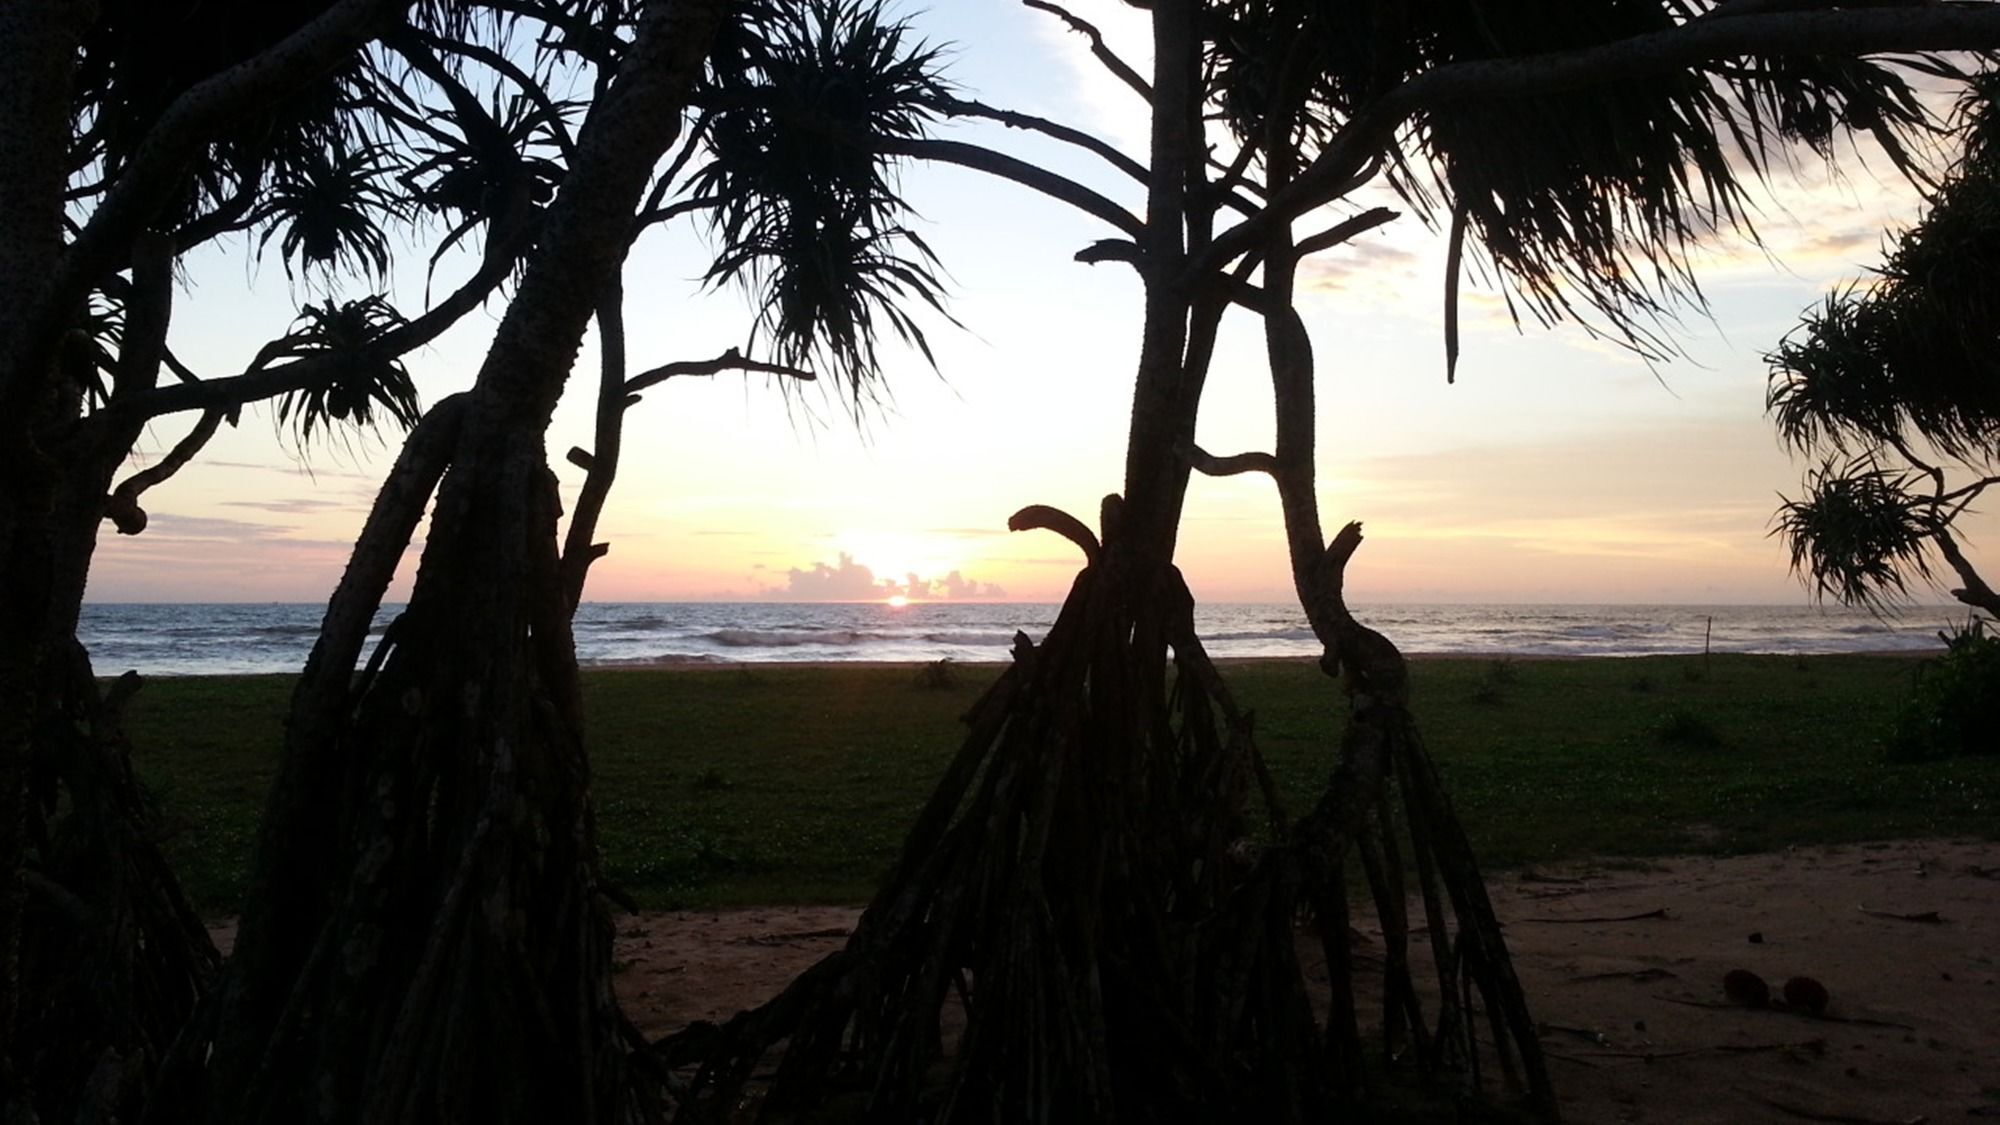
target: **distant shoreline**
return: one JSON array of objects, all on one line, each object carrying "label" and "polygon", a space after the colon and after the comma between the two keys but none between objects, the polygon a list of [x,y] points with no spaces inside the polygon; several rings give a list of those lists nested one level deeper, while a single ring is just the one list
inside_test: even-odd
[{"label": "distant shoreline", "polygon": [[[585,676],[597,674],[762,671],[793,669],[815,671],[904,669],[913,672],[941,661],[919,660],[738,660],[691,657],[664,657],[649,661],[622,661],[580,664],[580,669]],[[1701,652],[1625,654],[1465,653],[1431,651],[1403,653],[1411,663],[1436,664],[1473,663],[1588,663],[1657,660],[1680,661],[1702,659]],[[1711,659],[1793,659],[1810,661],[1888,658],[1910,661],[1938,657],[1943,650],[1888,649],[1809,654],[1714,652]],[[226,679],[297,676],[302,669],[225,672],[152,672],[132,668],[147,679]],[[1214,663],[1223,668],[1311,664],[1318,662],[1315,656],[1215,656]],[[972,671],[996,670],[1011,665],[1011,660],[971,660],[947,659],[941,662]],[[123,674],[126,669],[98,667],[97,678],[109,680]]]},{"label": "distant shoreline", "polygon": [[[1058,606],[929,603],[896,610],[876,604],[658,604],[589,603],[579,609],[571,630],[576,653],[585,667],[753,667],[791,664],[914,665],[949,660],[963,668],[1007,662],[1017,636],[1044,637],[1058,619]],[[1649,655],[1939,652],[1938,632],[1952,624],[1922,611],[1888,621],[1855,611],[1710,607],[1507,607],[1409,606],[1368,608],[1362,616],[1415,660],[1529,660]],[[100,668],[186,675],[288,673],[302,669],[323,623],[319,610],[301,606],[158,605],[86,608],[79,636]],[[1295,605],[1197,606],[1195,627],[1211,658],[1224,661],[1267,659],[1318,661],[1322,645]],[[378,634],[399,611],[385,605],[372,625]]]},{"label": "distant shoreline", "polygon": [[[942,662],[969,669],[998,668],[1012,664],[1011,660],[830,660],[734,660],[697,657],[663,657],[656,660],[583,663],[583,672],[610,671],[710,670],[799,668],[804,669],[916,669]],[[1618,654],[1484,653],[1422,651],[1402,653],[1408,662],[1437,663],[1466,662],[1504,662],[1527,663],[1622,661],[1657,659],[1678,660],[1703,658],[1703,652]],[[1874,658],[1921,659],[1940,654],[1929,650],[1886,649],[1882,650],[1821,653],[1780,653],[1716,652],[1708,655],[1716,659],[1823,659]],[[1319,657],[1305,655],[1211,657],[1218,667],[1309,664],[1316,663]]]}]

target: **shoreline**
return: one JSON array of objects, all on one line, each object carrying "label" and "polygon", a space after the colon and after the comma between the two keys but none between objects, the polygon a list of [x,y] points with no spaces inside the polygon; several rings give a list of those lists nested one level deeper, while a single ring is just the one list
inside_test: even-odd
[{"label": "shoreline", "polygon": [[[1044,637],[1056,610],[1048,606],[927,604],[894,611],[871,603],[720,606],[640,603],[590,603],[580,609],[573,624],[574,651],[588,669],[776,668],[784,665],[906,667],[949,661],[967,671],[1009,662],[1016,636]],[[1630,659],[1645,668],[1647,657],[1706,658],[1926,655],[1944,651],[1938,635],[1954,626],[1925,612],[1886,619],[1855,611],[1775,607],[1523,606],[1453,607],[1414,605],[1371,611],[1366,618],[1416,664]],[[157,676],[293,674],[303,667],[323,621],[303,607],[173,605],[87,608],[80,636],[98,667],[111,674],[131,667]],[[1210,658],[1231,663],[1318,661],[1322,647],[1294,605],[1213,604],[1197,608],[1197,630]],[[395,607],[385,607],[373,627],[385,629]]]},{"label": "shoreline", "polygon": [[[965,660],[949,657],[938,660],[733,660],[718,658],[667,656],[645,661],[584,662],[580,666],[584,672],[607,671],[774,669],[916,669],[942,663],[965,669],[1004,668],[1012,663],[1011,659]],[[1401,654],[1411,663],[1469,663],[1498,662],[1535,663],[1702,659],[1705,654],[1697,652],[1597,653],[1589,654],[1420,651]],[[1806,653],[1788,652],[1714,652],[1708,657],[1732,659],[1818,659],[1868,658],[1925,659],[1941,655],[1943,650],[1885,649]],[[1320,657],[1307,654],[1285,655],[1211,656],[1211,661],[1219,667],[1315,665]]]},{"label": "shoreline", "polygon": [[[1798,660],[1887,659],[1914,661],[1939,658],[1944,652],[1941,646],[1935,650],[1903,649],[1849,650],[1826,652],[1742,652],[1546,653],[1416,651],[1402,653],[1411,664],[1533,664],[1637,662],[1651,660],[1754,659]],[[849,669],[861,671],[917,670],[941,663],[972,672],[1003,669],[1013,663],[1007,658],[969,660],[949,656],[937,660],[733,659],[692,656],[665,656],[651,660],[582,661],[578,667],[587,676],[602,673],[765,671],[791,669],[822,671]],[[300,675],[301,667],[236,671],[150,671],[132,668],[146,679],[182,679],[283,677]],[[1224,668],[1314,665],[1319,657],[1305,654],[1287,655],[1211,656],[1213,663]],[[128,669],[106,665],[97,669],[98,679],[114,679]]]}]

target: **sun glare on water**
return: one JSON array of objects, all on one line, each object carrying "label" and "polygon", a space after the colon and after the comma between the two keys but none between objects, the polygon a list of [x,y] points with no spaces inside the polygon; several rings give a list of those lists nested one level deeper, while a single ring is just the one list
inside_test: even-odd
[{"label": "sun glare on water", "polygon": [[897,609],[905,608],[909,604],[909,600],[906,596],[900,595],[894,595],[886,599],[886,603],[890,608]]}]

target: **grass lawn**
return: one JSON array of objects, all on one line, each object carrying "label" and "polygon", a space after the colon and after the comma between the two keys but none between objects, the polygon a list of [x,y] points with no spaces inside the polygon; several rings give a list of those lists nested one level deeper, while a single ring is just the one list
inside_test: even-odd
[{"label": "grass lawn", "polygon": [[[1885,763],[1879,745],[1919,663],[1902,657],[1714,657],[1541,661],[1431,660],[1414,665],[1416,711],[1480,856],[1491,868],[1575,857],[1767,850],[1779,846],[1922,835],[2000,835],[2000,755],[1918,764]],[[760,667],[586,671],[585,690],[600,828],[610,878],[641,903],[658,907],[862,901],[960,739],[957,720],[998,668],[960,668],[951,687],[921,687],[913,667]],[[291,686],[290,676],[156,679],[135,699],[130,716],[138,770],[163,810],[170,859],[204,913],[229,913],[239,898]],[[1307,806],[1324,783],[1345,706],[1337,687],[1305,662],[1248,662],[1226,670],[1240,701],[1257,712],[1259,744],[1295,810]]]}]

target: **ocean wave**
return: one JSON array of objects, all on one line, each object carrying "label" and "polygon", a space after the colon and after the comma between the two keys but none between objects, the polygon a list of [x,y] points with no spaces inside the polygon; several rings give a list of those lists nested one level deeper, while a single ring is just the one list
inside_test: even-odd
[{"label": "ocean wave", "polygon": [[[252,636],[291,637],[316,636],[321,630],[320,624],[316,622],[311,624],[295,623],[264,625],[248,627],[243,631]],[[202,632],[214,632],[211,628]]]},{"label": "ocean wave", "polygon": [[1227,632],[1218,632],[1200,635],[1203,642],[1270,641],[1315,641],[1316,636],[1310,628],[1296,627],[1282,630],[1266,630]]},{"label": "ocean wave", "polygon": [[634,668],[721,664],[730,664],[735,662],[715,654],[676,654],[651,656],[613,657],[579,657],[579,665],[590,667],[630,667]]},{"label": "ocean wave", "polygon": [[878,633],[844,630],[779,631],[774,630],[724,629],[704,634],[698,639],[733,648],[780,647],[795,647],[809,645],[824,645],[836,647],[850,647],[890,638]]},{"label": "ocean wave", "polygon": [[650,613],[644,613],[630,616],[616,616],[587,621],[579,620],[579,627],[586,627],[601,631],[613,631],[624,630],[647,631],[668,627],[669,623],[659,615]]},{"label": "ocean wave", "polygon": [[1015,634],[1011,632],[934,632],[922,634],[921,640],[927,643],[971,647],[1003,647],[1011,644]]}]

